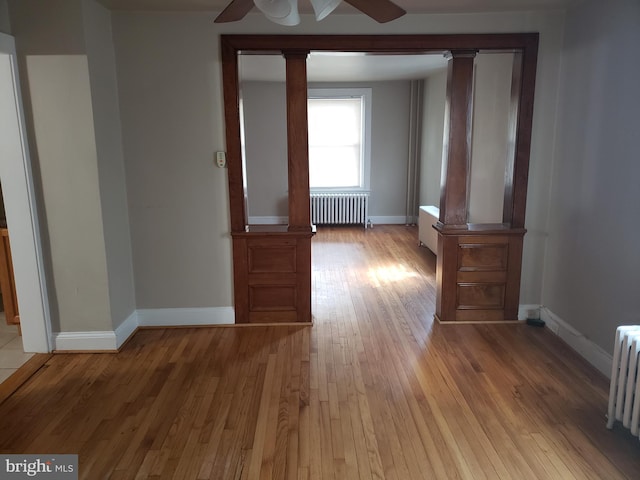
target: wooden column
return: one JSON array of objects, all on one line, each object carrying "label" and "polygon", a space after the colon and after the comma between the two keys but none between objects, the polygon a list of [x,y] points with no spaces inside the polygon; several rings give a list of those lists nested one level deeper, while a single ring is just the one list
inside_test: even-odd
[{"label": "wooden column", "polygon": [[[311,239],[314,233],[311,223],[309,185],[306,59],[309,51],[283,51],[286,63],[288,174],[288,203],[289,225],[242,225],[242,230],[233,227],[240,222],[237,217],[246,215],[246,209],[235,207],[236,224],[232,221],[234,253],[234,287],[236,323],[310,323],[312,319],[311,312]],[[240,177],[235,178],[233,185],[230,168],[230,185],[235,187],[236,196],[241,196]],[[231,101],[235,103],[237,93],[229,87]],[[229,115],[236,115],[235,109],[230,109]],[[234,129],[228,129],[234,136],[238,134]],[[229,71],[233,68],[230,61]]]},{"label": "wooden column", "polygon": [[522,52],[515,52],[513,65],[509,129],[509,157],[506,165],[503,219],[501,224],[467,224],[469,173],[471,155],[473,64],[474,52],[452,52],[449,64],[447,88],[447,106],[445,114],[445,140],[441,194],[440,217],[436,227],[438,231],[436,318],[442,322],[462,322],[517,321],[523,243],[525,206],[536,55],[535,43],[528,50],[532,52],[528,57]]},{"label": "wooden column", "polygon": [[[438,233],[436,318],[443,322],[478,322],[516,320],[518,300],[523,228],[513,229],[506,223],[498,225],[468,225],[468,198],[470,171],[473,99],[474,64],[475,51],[452,51],[449,57],[444,139],[440,213],[439,221],[436,226]],[[517,118],[520,93],[520,63],[516,61],[514,78],[512,118]],[[507,181],[506,202],[511,202],[513,195],[512,182]],[[513,176],[514,161],[508,165],[506,175],[509,179]],[[512,130],[516,130],[515,121]]]},{"label": "wooden column", "polygon": [[311,231],[309,177],[308,136],[307,99],[307,84],[306,61],[309,51],[283,51],[286,63],[287,130],[288,162],[288,182],[289,194],[288,199],[289,231]]},{"label": "wooden column", "polygon": [[468,210],[468,182],[470,166],[472,122],[473,88],[473,74],[475,50],[451,51],[449,55],[445,116],[440,210],[439,223],[444,227],[466,225]]}]

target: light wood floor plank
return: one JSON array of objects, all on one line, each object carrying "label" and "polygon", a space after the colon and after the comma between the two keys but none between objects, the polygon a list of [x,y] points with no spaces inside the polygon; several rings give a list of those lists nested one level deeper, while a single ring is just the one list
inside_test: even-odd
[{"label": "light wood floor plank", "polygon": [[442,325],[434,323],[435,257],[427,249],[418,247],[415,227],[377,226],[372,231],[359,228],[321,228],[313,241],[313,326],[261,326],[241,328],[140,329],[118,354],[56,354],[20,381],[21,385],[0,404],[0,453],[78,453],[81,479],[301,479],[401,479],[640,479],[640,442],[621,426],[605,429],[608,381],[549,331],[519,325]]}]

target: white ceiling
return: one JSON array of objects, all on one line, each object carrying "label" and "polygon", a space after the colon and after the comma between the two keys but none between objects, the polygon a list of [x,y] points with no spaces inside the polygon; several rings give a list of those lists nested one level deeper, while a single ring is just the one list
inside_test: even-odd
[{"label": "white ceiling", "polygon": [[[404,55],[398,56],[378,55],[353,54],[312,54],[307,63],[309,81],[373,81],[424,78],[434,71],[445,67],[446,63],[441,55]],[[549,9],[563,9],[582,0],[392,0],[410,14],[447,13],[544,10]],[[219,12],[232,0],[97,0],[112,10],[142,11],[194,11]],[[241,68],[241,77],[247,80],[284,81],[284,61],[279,56],[247,55],[242,57]],[[343,1],[331,15],[362,14]],[[309,0],[298,0],[300,13],[312,13]]]},{"label": "white ceiling", "polygon": [[[405,9],[408,13],[424,13],[508,11],[536,10],[547,9],[561,9],[580,0],[392,0],[398,5]],[[139,11],[143,10],[166,11],[176,11],[180,10],[193,11],[206,11],[219,12],[232,0],[98,0],[110,9]],[[359,13],[356,9],[343,2],[334,13]],[[308,0],[299,0],[299,9],[301,13],[308,13],[312,11]]]},{"label": "white ceiling", "polygon": [[[420,55],[366,55],[359,53],[344,53],[312,52],[307,61],[307,72],[308,80],[312,82],[374,81],[421,79],[436,71],[446,68],[446,61],[442,54]],[[265,81],[285,81],[285,60],[279,55],[241,55],[240,60],[240,76],[242,80]]]}]

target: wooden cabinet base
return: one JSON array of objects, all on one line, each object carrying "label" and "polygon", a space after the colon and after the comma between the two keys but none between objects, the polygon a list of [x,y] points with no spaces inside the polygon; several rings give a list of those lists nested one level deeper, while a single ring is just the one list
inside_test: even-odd
[{"label": "wooden cabinet base", "polygon": [[17,297],[15,286],[13,266],[9,241],[8,230],[5,228],[0,228],[0,286],[7,325],[19,325],[20,321],[18,308]]},{"label": "wooden cabinet base", "polygon": [[263,227],[251,227],[245,232],[233,233],[234,281],[236,323],[311,323],[311,245],[312,231],[288,231],[285,227],[265,226]]},{"label": "wooden cabinet base", "polygon": [[512,229],[501,226],[468,227],[464,229],[448,228],[440,225],[436,227],[438,233],[436,319],[442,323],[476,323],[513,322],[518,320],[518,314],[521,264],[524,229]]}]

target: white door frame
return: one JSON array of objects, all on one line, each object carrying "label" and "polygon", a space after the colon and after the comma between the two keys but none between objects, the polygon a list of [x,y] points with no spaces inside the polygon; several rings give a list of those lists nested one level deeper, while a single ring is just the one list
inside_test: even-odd
[{"label": "white door frame", "polygon": [[[5,209],[9,231],[24,350],[28,352],[50,352],[52,348],[51,325],[50,312],[44,272],[44,266],[29,150],[27,141],[14,38],[12,36],[0,33],[0,97],[0,175],[5,203]],[[7,83],[11,85],[7,96]]]}]

